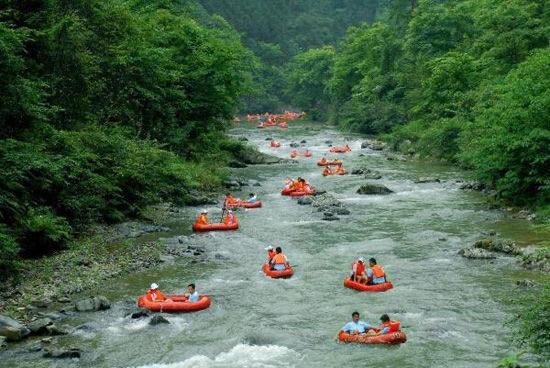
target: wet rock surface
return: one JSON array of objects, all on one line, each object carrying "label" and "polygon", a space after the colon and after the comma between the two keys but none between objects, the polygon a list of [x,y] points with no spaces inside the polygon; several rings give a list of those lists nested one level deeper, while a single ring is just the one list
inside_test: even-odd
[{"label": "wet rock surface", "polygon": [[111,306],[110,301],[106,297],[102,296],[93,297],[77,301],[74,305],[76,311],[83,312],[97,311],[109,309]]},{"label": "wet rock surface", "polygon": [[362,185],[357,191],[358,194],[367,195],[384,195],[393,193],[393,191],[383,185],[370,183],[369,183]]},{"label": "wet rock surface", "polygon": [[32,332],[28,328],[18,321],[4,315],[0,315],[0,336],[5,337],[7,341],[18,341],[29,335]]},{"label": "wet rock surface", "polygon": [[166,318],[161,315],[157,315],[159,314],[155,315],[154,315],[149,322],[149,325],[168,324],[170,323]]},{"label": "wet rock surface", "polygon": [[466,258],[473,259],[495,259],[496,255],[486,250],[478,248],[472,247],[468,247],[470,248],[464,248],[458,251],[458,254]]},{"label": "wet rock surface", "polygon": [[44,357],[49,358],[61,359],[72,358],[80,358],[81,356],[81,349],[74,347],[70,347],[66,348],[55,348],[47,349],[43,355]]}]

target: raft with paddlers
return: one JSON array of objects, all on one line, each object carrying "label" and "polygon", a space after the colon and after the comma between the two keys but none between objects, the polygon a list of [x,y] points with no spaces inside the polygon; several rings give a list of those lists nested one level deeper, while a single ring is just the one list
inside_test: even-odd
[{"label": "raft with paddlers", "polygon": [[367,292],[383,292],[389,290],[393,288],[393,284],[390,281],[379,284],[372,285],[368,285],[354,281],[347,277],[344,281],[344,286],[358,291]]},{"label": "raft with paddlers", "polygon": [[271,270],[269,264],[265,263],[262,268],[263,272],[268,276],[272,278],[290,278],[294,273],[292,267],[289,267],[284,270],[280,271],[275,270]]},{"label": "raft with paddlers", "polygon": [[351,150],[351,148],[347,145],[343,146],[335,146],[330,148],[329,151],[332,153],[343,153],[350,152]]},{"label": "raft with paddlers", "polygon": [[192,228],[193,228],[193,231],[198,232],[219,231],[237,230],[239,228],[239,224],[237,223],[228,224],[222,223],[205,224],[201,224],[195,223]]},{"label": "raft with paddlers", "polygon": [[406,342],[407,340],[405,333],[401,331],[391,332],[384,335],[370,336],[362,334],[353,335],[345,332],[341,330],[338,336],[339,341],[349,343],[372,344],[392,344],[390,345],[400,344]]},{"label": "raft with paddlers", "polygon": [[274,148],[278,148],[281,147],[281,143],[275,140],[272,140],[270,144],[270,146]]},{"label": "raft with paddlers", "polygon": [[164,301],[150,301],[145,295],[138,298],[138,307],[146,309],[155,312],[180,313],[199,311],[208,308],[211,304],[211,300],[209,296],[205,295],[200,295],[198,302],[189,302],[186,296],[180,295],[167,295],[168,300]]},{"label": "raft with paddlers", "polygon": [[295,158],[299,156],[300,156],[300,155],[299,151],[295,150],[292,150],[290,154],[291,159],[292,158]]},{"label": "raft with paddlers", "polygon": [[227,205],[228,208],[260,208],[262,207],[262,203],[261,201],[257,201],[253,203],[252,203],[245,201],[240,201],[230,204]]},{"label": "raft with paddlers", "polygon": [[336,165],[340,165],[343,163],[342,160],[336,160],[338,159],[332,160],[331,161],[320,159],[317,163],[318,166],[323,166]]}]

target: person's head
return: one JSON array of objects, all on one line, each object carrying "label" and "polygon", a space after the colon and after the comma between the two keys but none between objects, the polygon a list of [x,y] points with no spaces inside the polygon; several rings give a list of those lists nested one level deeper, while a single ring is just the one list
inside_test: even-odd
[{"label": "person's head", "polygon": [[205,214],[204,215],[208,214],[208,210],[207,209],[203,209],[201,212],[201,214]]},{"label": "person's head", "polygon": [[374,258],[370,258],[369,260],[369,264],[371,267],[377,264],[376,259]]},{"label": "person's head", "polygon": [[256,195],[254,193],[250,193],[249,196],[249,197],[253,197]]},{"label": "person's head", "polygon": [[298,176],[297,181],[301,182],[303,180],[300,176],[299,178]]},{"label": "person's head", "polygon": [[228,215],[232,215],[233,213],[233,211],[229,209],[227,212],[228,212]]},{"label": "person's head", "polygon": [[381,319],[382,323],[386,323],[390,321],[390,319],[388,315],[387,314],[383,314],[380,318],[380,321]]},{"label": "person's head", "polygon": [[303,183],[305,183],[305,179],[301,179],[299,180]]},{"label": "person's head", "polygon": [[358,262],[363,263],[364,263],[364,260],[361,256],[359,259],[358,257]]},{"label": "person's head", "polygon": [[360,318],[360,316],[359,312],[355,311],[352,314],[352,319],[354,322],[358,322]]},{"label": "person's head", "polygon": [[152,290],[156,290],[158,289],[158,285],[156,283],[152,283],[150,287]]},{"label": "person's head", "polygon": [[227,191],[226,196],[230,197],[228,196],[231,196],[231,194],[232,193],[228,192]]},{"label": "person's head", "polygon": [[268,251],[268,252],[272,252],[274,248],[270,245],[264,249]]},{"label": "person's head", "polygon": [[188,287],[188,291],[191,293],[195,292],[195,284],[193,283],[190,284],[186,287]]},{"label": "person's head", "polygon": [[276,247],[275,251],[276,251],[277,254],[282,253],[282,251],[281,247]]}]

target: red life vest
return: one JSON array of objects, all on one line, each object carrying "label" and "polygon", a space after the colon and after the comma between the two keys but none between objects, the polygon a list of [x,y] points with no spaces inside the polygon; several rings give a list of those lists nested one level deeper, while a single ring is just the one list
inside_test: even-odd
[{"label": "red life vest", "polygon": [[358,261],[357,261],[352,264],[352,269],[354,272],[356,276],[360,276],[364,274],[365,270],[365,265],[362,263]]},{"label": "red life vest", "polygon": [[380,330],[381,328],[381,330],[385,328],[386,327],[390,328],[389,329],[388,333],[391,333],[399,331],[400,326],[400,322],[398,321],[391,320],[388,322],[382,323]]}]

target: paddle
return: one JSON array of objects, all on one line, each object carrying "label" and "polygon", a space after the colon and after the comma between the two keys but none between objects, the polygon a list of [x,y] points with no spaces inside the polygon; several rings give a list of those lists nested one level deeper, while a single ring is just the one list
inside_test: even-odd
[{"label": "paddle", "polygon": [[225,202],[224,200],[224,204],[222,208],[222,212],[221,216],[220,223],[223,223],[224,216],[226,209]]}]

